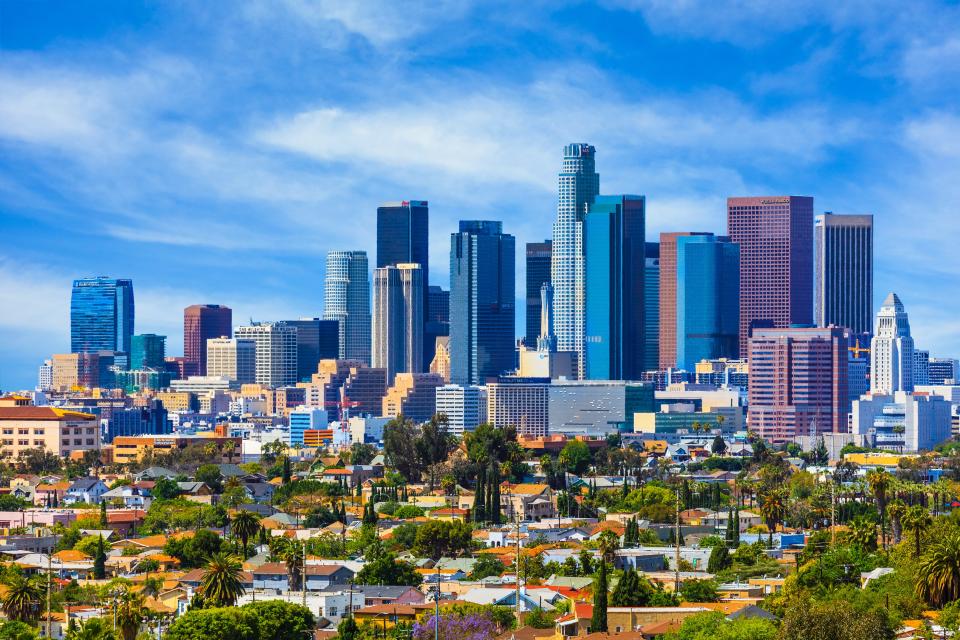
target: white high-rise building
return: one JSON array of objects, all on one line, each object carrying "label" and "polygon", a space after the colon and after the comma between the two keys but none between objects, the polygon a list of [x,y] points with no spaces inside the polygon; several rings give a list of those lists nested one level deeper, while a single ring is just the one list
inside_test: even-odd
[{"label": "white high-rise building", "polygon": [[206,367],[207,375],[211,377],[220,377],[243,384],[256,382],[256,341],[249,339],[242,339],[221,337],[208,339],[206,352],[207,356]]},{"label": "white high-rise building", "polygon": [[39,368],[38,373],[38,384],[37,389],[40,391],[50,391],[53,387],[53,365],[52,360],[47,359]]},{"label": "white high-rise building", "polygon": [[236,328],[235,338],[251,340],[255,343],[256,360],[255,383],[274,388],[295,384],[297,380],[297,328],[281,322],[265,322]]},{"label": "white high-rise building", "polygon": [[557,339],[557,350],[576,353],[578,377],[583,379],[585,368],[584,358],[585,334],[585,270],[583,244],[583,219],[587,206],[591,204],[599,192],[599,176],[595,170],[595,148],[588,144],[576,143],[564,146],[563,165],[558,177],[558,202],[557,217],[553,227],[551,282],[554,288],[555,331]]},{"label": "white high-rise building", "polygon": [[899,391],[912,391],[914,386],[913,374],[914,354],[914,344],[910,332],[908,317],[903,304],[896,294],[891,292],[887,297],[876,317],[875,331],[871,343],[871,394],[892,394]]},{"label": "white high-rise building", "polygon": [[401,263],[396,265],[377,268],[374,273],[372,343],[372,366],[386,369],[388,382],[392,382],[397,373],[423,373],[423,297],[425,293],[423,286],[423,272],[419,264]]},{"label": "white high-rise building", "polygon": [[461,436],[466,432],[475,430],[479,425],[487,422],[487,396],[486,389],[481,386],[464,386],[453,384],[449,384],[436,388],[436,413],[445,415],[448,420],[448,432]]},{"label": "white high-rise building", "polygon": [[370,285],[367,255],[365,251],[331,251],[327,255],[325,282],[323,320],[336,320],[340,323],[339,340],[339,359],[358,360],[369,366],[371,359],[371,330]]}]

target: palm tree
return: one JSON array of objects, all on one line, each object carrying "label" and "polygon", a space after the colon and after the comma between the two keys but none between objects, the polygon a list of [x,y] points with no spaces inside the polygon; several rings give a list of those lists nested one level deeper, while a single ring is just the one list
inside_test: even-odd
[{"label": "palm tree", "polygon": [[884,550],[886,548],[886,515],[887,493],[891,485],[891,477],[885,470],[879,469],[868,471],[866,478],[868,486],[876,501],[881,523],[881,539]]},{"label": "palm tree", "polygon": [[76,619],[72,619],[69,625],[65,638],[68,640],[116,640],[112,629],[105,619],[101,618],[91,618],[79,624]]},{"label": "palm tree", "polygon": [[902,518],[903,528],[913,532],[915,541],[915,554],[918,558],[921,553],[921,542],[922,532],[932,524],[933,520],[926,508],[921,505],[915,505],[907,509]]},{"label": "palm tree", "polygon": [[932,542],[919,564],[915,589],[918,596],[937,609],[960,598],[960,531],[955,529]]},{"label": "palm tree", "polygon": [[888,514],[890,518],[892,531],[895,543],[900,543],[902,534],[902,519],[907,510],[906,504],[898,498],[891,501],[887,509]]},{"label": "palm tree", "polygon": [[769,529],[769,543],[772,547],[772,533],[776,529],[777,525],[783,521],[786,511],[786,500],[785,491],[781,489],[769,490],[760,496],[760,511]]},{"label": "palm tree", "polygon": [[242,578],[242,565],[237,557],[220,551],[212,556],[207,565],[201,581],[200,590],[206,601],[217,607],[234,606],[239,598],[245,593]]},{"label": "palm tree", "polygon": [[253,511],[239,511],[233,518],[231,522],[231,532],[240,539],[243,549],[244,557],[248,557],[248,551],[247,547],[248,541],[259,533],[261,526],[259,517]]},{"label": "palm tree", "polygon": [[137,593],[126,592],[120,598],[116,612],[116,620],[123,640],[135,640],[140,628],[148,614],[148,612],[144,605],[144,595]]},{"label": "palm tree", "polygon": [[608,530],[603,532],[602,532],[598,538],[598,546],[603,561],[608,561],[612,560],[614,554],[620,546],[620,538],[612,531]]},{"label": "palm tree", "polygon": [[32,622],[39,618],[40,606],[43,596],[43,591],[39,584],[19,573],[9,576],[5,582],[7,590],[0,599],[0,607],[9,619],[24,622]]}]

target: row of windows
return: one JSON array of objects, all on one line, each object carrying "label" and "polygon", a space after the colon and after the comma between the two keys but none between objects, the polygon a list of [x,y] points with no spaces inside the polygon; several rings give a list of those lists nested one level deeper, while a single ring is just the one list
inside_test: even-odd
[{"label": "row of windows", "polygon": [[[34,435],[44,435],[46,431],[42,428],[36,428],[32,431]],[[20,428],[17,432],[18,435],[29,435],[29,429],[24,428]],[[2,432],[4,436],[5,435],[13,435],[13,428],[4,428]]]}]

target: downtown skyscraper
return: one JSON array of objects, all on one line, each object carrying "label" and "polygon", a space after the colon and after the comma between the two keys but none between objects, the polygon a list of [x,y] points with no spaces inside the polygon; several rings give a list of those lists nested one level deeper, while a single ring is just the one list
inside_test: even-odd
[{"label": "downtown skyscraper", "polygon": [[911,335],[909,321],[904,305],[896,294],[891,292],[884,301],[876,317],[875,329],[870,348],[871,366],[871,394],[892,394],[899,391],[911,392],[914,388],[913,366],[914,362],[914,343]]},{"label": "downtown skyscraper", "polygon": [[740,316],[739,331],[740,353],[747,353],[751,329],[763,327],[785,328],[794,325],[811,325],[813,318],[813,198],[800,196],[728,197],[728,234],[732,241],[740,245]]},{"label": "downtown skyscraper", "polygon": [[483,384],[488,377],[495,377],[515,367],[515,238],[502,232],[502,223],[498,221],[460,221],[458,233],[451,234],[450,269],[450,330],[451,382],[458,384]]},{"label": "downtown skyscraper", "polygon": [[429,333],[427,325],[429,314],[429,299],[427,295],[429,291],[429,209],[427,201],[411,200],[385,202],[377,210],[377,243],[376,268],[380,268],[402,264],[419,264],[421,269],[424,294],[420,316],[422,325],[421,332],[424,336],[421,346],[423,362],[429,363],[433,356],[436,330]]},{"label": "downtown skyscraper", "polygon": [[562,167],[558,177],[558,201],[557,216],[553,228],[551,280],[554,288],[554,312],[558,351],[574,352],[577,361],[578,377],[583,378],[585,374],[584,342],[585,338],[585,267],[583,251],[583,219],[588,205],[592,203],[599,192],[599,177],[595,169],[595,148],[589,144],[576,143],[565,145]]},{"label": "downtown skyscraper", "polygon": [[77,279],[73,281],[71,301],[71,353],[95,353],[103,351],[118,352],[129,355],[134,328],[134,318],[135,312],[132,280],[103,277]]},{"label": "downtown skyscraper", "polygon": [[544,284],[550,283],[551,275],[552,251],[552,243],[549,239],[542,242],[526,243],[525,331],[524,342],[529,348],[536,345],[539,334],[541,315],[541,290]]},{"label": "downtown skyscraper", "polygon": [[595,380],[636,380],[642,377],[645,361],[644,325],[646,244],[645,239],[645,197],[633,195],[601,196],[597,195],[589,206],[583,222],[585,266],[585,336],[583,377]]},{"label": "downtown skyscraper", "polygon": [[392,384],[396,373],[419,373],[423,371],[423,300],[424,296],[423,279],[424,275],[419,263],[401,263],[379,268],[374,271],[373,286],[372,366],[386,369],[388,384]]},{"label": "downtown skyscraper", "polygon": [[871,333],[872,327],[873,281],[873,215],[837,215],[826,213],[816,216],[814,231],[815,302],[814,315],[817,326],[825,327],[831,325],[846,327],[856,335]]},{"label": "downtown skyscraper", "polygon": [[223,305],[207,304],[190,306],[184,309],[184,372],[186,376],[195,375],[206,376],[207,350],[207,340],[222,337],[228,338],[232,337],[232,309]]},{"label": "downtown skyscraper", "polygon": [[661,270],[661,282],[664,289],[671,293],[661,301],[661,365],[662,369],[677,368],[692,372],[701,359],[736,358],[739,352],[738,339],[739,309],[739,247],[728,238],[707,233],[662,233],[661,246],[669,259],[662,262],[666,267]]},{"label": "downtown skyscraper", "polygon": [[325,281],[323,319],[339,321],[339,358],[359,361],[369,366],[371,359],[371,330],[370,287],[368,259],[365,251],[332,251],[327,254]]}]

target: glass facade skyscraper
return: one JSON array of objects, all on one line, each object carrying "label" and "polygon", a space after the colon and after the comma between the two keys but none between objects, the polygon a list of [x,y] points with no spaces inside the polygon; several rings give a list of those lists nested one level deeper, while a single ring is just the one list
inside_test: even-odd
[{"label": "glass facade skyscraper", "polygon": [[494,377],[515,367],[515,238],[502,232],[502,223],[498,221],[460,221],[459,232],[451,235],[450,270],[450,331],[451,381],[456,384],[483,384],[488,377]]},{"label": "glass facade skyscraper", "polygon": [[132,337],[129,364],[130,370],[157,369],[164,368],[166,336],[151,334],[140,334]]},{"label": "glass facade skyscraper", "polygon": [[541,289],[543,285],[551,281],[552,243],[549,239],[543,242],[527,243],[526,248],[525,334],[524,343],[529,347],[536,345],[539,335],[541,312]]},{"label": "glass facade skyscraper", "polygon": [[337,358],[339,353],[339,323],[335,320],[325,320],[318,318],[304,317],[297,320],[290,320],[284,321],[287,325],[295,327],[297,331],[297,376],[299,381],[309,381],[312,375],[317,372],[319,360],[333,358]]},{"label": "glass facade skyscraper", "polygon": [[576,356],[578,376],[582,378],[584,374],[585,290],[585,271],[583,253],[583,219],[587,205],[591,204],[599,191],[599,176],[595,170],[595,148],[588,144],[576,143],[565,145],[562,168],[558,178],[558,200],[557,217],[553,227],[553,237],[551,279],[554,289],[555,327],[559,351],[573,352]]},{"label": "glass facade skyscraper", "polygon": [[737,358],[739,351],[738,336],[739,314],[739,247],[728,238],[711,235],[683,235],[676,238],[676,367],[693,372],[697,362],[704,359]]},{"label": "glass facade skyscraper", "polygon": [[873,281],[873,215],[837,215],[826,213],[815,217],[814,239],[815,289],[815,321],[818,326],[825,327],[831,325],[846,327],[856,334],[870,333],[872,329]]},{"label": "glass facade skyscraper", "polygon": [[644,295],[644,371],[657,370],[659,362],[659,320],[660,298],[659,288],[660,282],[660,263],[659,242],[647,242],[646,247]]},{"label": "glass facade skyscraper", "polygon": [[615,196],[596,196],[583,221],[585,268],[585,377],[594,380],[640,379],[644,370],[644,302],[646,248],[645,237],[645,196],[619,195]]},{"label": "glass facade skyscraper", "polygon": [[73,281],[71,301],[71,353],[94,353],[104,351],[130,353],[132,337],[134,332],[134,297],[132,280],[103,277],[77,279]]},{"label": "glass facade skyscraper", "polygon": [[[429,292],[429,210],[427,201],[405,200],[385,203],[377,208],[377,245],[376,268],[406,264],[419,264],[421,268],[424,292]],[[422,361],[428,363],[433,359],[435,336],[428,341],[424,340],[422,346]],[[426,324],[429,313],[429,300],[425,294],[422,303],[421,322]],[[427,328],[423,326],[424,334]]]},{"label": "glass facade skyscraper", "polygon": [[324,300],[325,304],[323,319],[338,321],[340,329],[339,334],[339,358],[359,361],[369,366],[371,358],[371,332],[370,287],[368,259],[365,251],[332,251],[327,254]]}]

